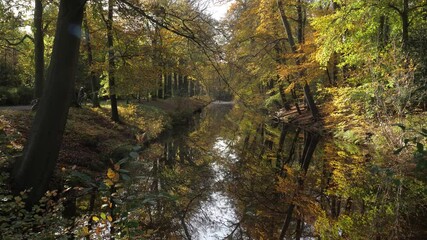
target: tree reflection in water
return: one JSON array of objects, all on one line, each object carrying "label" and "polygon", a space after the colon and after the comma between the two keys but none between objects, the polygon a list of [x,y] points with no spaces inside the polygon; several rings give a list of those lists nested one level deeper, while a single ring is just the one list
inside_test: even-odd
[{"label": "tree reflection in water", "polygon": [[372,169],[377,166],[371,160],[370,151],[350,144],[335,142],[320,137],[318,133],[310,132],[280,124],[272,124],[254,113],[246,113],[227,104],[214,104],[209,106],[191,126],[176,128],[160,142],[153,145],[142,154],[143,161],[133,168],[135,177],[141,173],[149,172],[149,176],[143,176],[134,181],[129,190],[129,195],[133,198],[127,203],[130,207],[129,222],[136,221],[142,226],[141,232],[135,231],[134,236],[142,235],[146,238],[157,239],[316,239],[321,236],[332,239],[347,238],[352,239],[356,238],[365,239],[398,235],[397,230],[393,233],[389,231],[401,223],[400,218],[408,213],[388,212],[384,208],[392,208],[396,202],[391,196],[396,190],[395,186],[384,184],[384,181],[393,181],[380,173],[372,175]]}]

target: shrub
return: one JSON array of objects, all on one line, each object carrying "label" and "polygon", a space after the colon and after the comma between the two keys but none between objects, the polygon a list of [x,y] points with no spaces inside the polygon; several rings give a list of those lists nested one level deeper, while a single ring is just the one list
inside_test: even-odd
[{"label": "shrub", "polygon": [[0,105],[23,105],[30,104],[30,103],[33,98],[33,89],[25,86],[20,86],[18,87],[0,87]]}]

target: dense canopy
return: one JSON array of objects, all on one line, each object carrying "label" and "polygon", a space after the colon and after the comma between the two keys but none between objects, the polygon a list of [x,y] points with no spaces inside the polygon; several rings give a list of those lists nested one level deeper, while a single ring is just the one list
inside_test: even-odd
[{"label": "dense canopy", "polygon": [[[314,237],[321,239],[419,239],[427,237],[427,225],[421,222],[427,215],[427,125],[427,0],[97,0],[0,0],[0,165],[3,170],[0,179],[0,228],[6,239],[24,239],[69,237],[135,239],[201,239],[208,236],[212,239],[284,239]],[[222,18],[212,13],[212,5],[229,7]],[[218,206],[225,211],[222,215],[214,211]]]}]

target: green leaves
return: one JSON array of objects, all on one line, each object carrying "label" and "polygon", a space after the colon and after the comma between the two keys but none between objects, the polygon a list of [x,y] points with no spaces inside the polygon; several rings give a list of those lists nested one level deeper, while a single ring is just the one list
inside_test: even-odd
[{"label": "green leaves", "polygon": [[392,124],[392,126],[399,126],[397,127],[401,128],[401,130],[405,131],[406,130],[406,126],[400,123],[395,123],[397,124]]}]

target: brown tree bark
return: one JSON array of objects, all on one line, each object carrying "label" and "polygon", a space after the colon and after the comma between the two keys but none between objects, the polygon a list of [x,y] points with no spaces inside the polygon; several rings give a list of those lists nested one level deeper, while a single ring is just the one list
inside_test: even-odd
[{"label": "brown tree bark", "polygon": [[288,37],[288,41],[291,47],[292,52],[295,53],[297,50],[295,42],[292,34],[292,30],[289,22],[286,15],[284,5],[283,0],[277,0],[277,3],[281,20]]},{"label": "brown tree bark", "polygon": [[35,80],[34,99],[40,99],[42,95],[43,91],[44,81],[44,70],[45,66],[44,61],[44,42],[43,37],[44,39],[43,28],[43,6],[41,0],[35,0],[34,17],[34,50],[35,76]]},{"label": "brown tree bark", "polygon": [[90,73],[91,93],[92,107],[100,107],[100,105],[98,95],[99,90],[100,86],[99,81],[93,69],[93,56],[91,40],[89,27],[86,15],[83,20],[83,23],[85,31],[86,47],[87,52],[88,64],[90,69]]},{"label": "brown tree bark", "polygon": [[50,178],[54,170],[62,141],[70,104],[74,89],[74,81],[79,53],[79,49],[81,33],[81,26],[83,15],[84,7],[86,0],[60,0],[59,12],[52,55],[47,78],[47,83],[40,101],[39,107],[32,125],[29,138],[24,148],[23,157],[14,165],[13,180],[13,188],[16,193],[25,190],[30,190],[26,200],[28,208],[34,205],[44,194],[47,189]]},{"label": "brown tree bark", "polygon": [[110,100],[111,108],[111,119],[116,122],[120,122],[119,115],[117,107],[117,102],[115,80],[115,60],[114,47],[113,24],[113,16],[114,0],[108,0],[108,9],[107,30],[107,34],[108,56],[108,61],[109,65],[108,69],[109,89]]},{"label": "brown tree bark", "polygon": [[403,9],[401,13],[402,27],[402,46],[405,51],[407,51],[409,46],[408,47],[409,37],[409,28],[410,24],[409,17],[409,10],[410,12],[409,5],[409,0],[403,0]]}]

